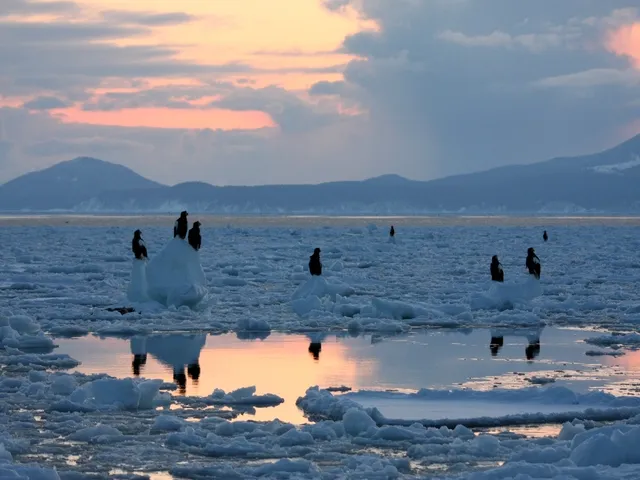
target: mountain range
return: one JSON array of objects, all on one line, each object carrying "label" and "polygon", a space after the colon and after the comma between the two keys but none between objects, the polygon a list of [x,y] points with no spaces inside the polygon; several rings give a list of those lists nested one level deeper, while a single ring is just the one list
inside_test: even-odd
[{"label": "mountain range", "polygon": [[314,185],[226,186],[222,187],[200,182],[190,182],[169,186],[148,180],[124,166],[86,157],[60,163],[44,170],[26,174],[0,186],[0,212],[43,212],[52,211],[82,213],[174,213],[185,208],[191,212],[218,214],[354,214],[395,215],[445,213],[491,213],[512,214],[533,213],[562,214],[595,213],[619,214],[640,212],[640,134],[609,150],[585,156],[557,158],[544,162],[525,165],[513,165],[476,173],[454,176],[428,181],[414,181],[395,175],[387,175],[362,181],[332,182]]}]

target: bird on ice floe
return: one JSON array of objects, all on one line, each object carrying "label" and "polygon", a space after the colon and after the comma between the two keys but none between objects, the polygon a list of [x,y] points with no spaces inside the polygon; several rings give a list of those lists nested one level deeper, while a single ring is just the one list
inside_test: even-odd
[{"label": "bird on ice floe", "polygon": [[321,252],[320,248],[315,248],[313,255],[310,256],[309,266],[309,270],[312,276],[318,276],[322,275],[322,265],[320,261],[320,252]]},{"label": "bird on ice floe", "polygon": [[139,230],[134,231],[134,237],[132,241],[132,250],[134,254],[136,259],[147,259],[147,250],[144,241],[141,236],[142,232]]}]

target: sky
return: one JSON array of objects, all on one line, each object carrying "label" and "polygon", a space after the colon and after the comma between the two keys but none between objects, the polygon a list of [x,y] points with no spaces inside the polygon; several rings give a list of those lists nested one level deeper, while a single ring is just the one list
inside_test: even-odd
[{"label": "sky", "polygon": [[640,133],[640,6],[633,0],[137,0],[1,0],[0,13],[0,182],[79,156],[91,156],[128,166],[148,178],[168,184],[197,180],[219,185],[288,184],[361,179],[391,173],[421,180],[602,150]]}]

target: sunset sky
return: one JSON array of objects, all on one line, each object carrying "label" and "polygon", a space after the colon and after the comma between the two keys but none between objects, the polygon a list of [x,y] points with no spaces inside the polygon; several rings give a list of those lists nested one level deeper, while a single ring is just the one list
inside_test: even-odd
[{"label": "sunset sky", "polygon": [[422,179],[605,149],[640,131],[640,11],[635,0],[312,0],[85,0],[71,1],[1,0],[0,13],[0,182],[80,155],[92,156],[126,165],[152,179],[171,184],[196,179],[216,184],[313,183],[330,180],[361,179],[390,172]]}]

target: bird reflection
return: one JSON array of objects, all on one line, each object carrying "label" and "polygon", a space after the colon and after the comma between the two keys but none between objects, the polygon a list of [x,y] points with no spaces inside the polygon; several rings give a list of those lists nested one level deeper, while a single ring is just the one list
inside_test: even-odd
[{"label": "bird reflection", "polygon": [[139,377],[143,366],[146,364],[147,359],[147,355],[145,354],[134,354],[134,357],[132,363],[132,372],[135,377]]},{"label": "bird reflection", "polygon": [[320,342],[311,342],[308,349],[309,353],[313,356],[314,360],[319,361],[319,358],[322,346]]},{"label": "bird reflection", "polygon": [[193,385],[197,385],[201,374],[201,367],[199,363],[200,353],[206,342],[206,335],[202,334],[189,335],[185,334],[160,334],[143,337],[137,336],[132,338],[130,344],[133,357],[132,368],[134,377],[140,376],[142,368],[146,363],[148,353],[162,364],[171,368],[173,372],[173,379],[177,386],[179,394],[186,395],[187,385],[187,379],[191,378]]},{"label": "bird reflection", "polygon": [[502,336],[496,337],[492,336],[490,342],[490,346],[491,356],[496,357],[503,346],[504,344],[504,339]]},{"label": "bird reflection", "polygon": [[536,331],[534,332],[530,331],[520,332],[514,331],[505,335],[501,335],[496,333],[492,333],[489,346],[492,357],[497,357],[504,344],[504,336],[512,336],[521,337],[523,336],[527,338],[528,344],[525,348],[525,359],[530,362],[539,356],[541,348],[540,343],[540,335],[541,331]]},{"label": "bird reflection", "polygon": [[529,340],[529,345],[526,347],[525,352],[526,357],[528,361],[531,361],[535,359],[540,353],[540,343],[539,339]]}]

